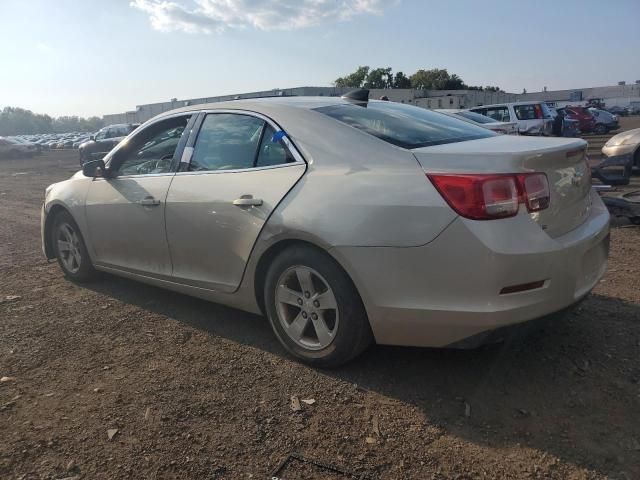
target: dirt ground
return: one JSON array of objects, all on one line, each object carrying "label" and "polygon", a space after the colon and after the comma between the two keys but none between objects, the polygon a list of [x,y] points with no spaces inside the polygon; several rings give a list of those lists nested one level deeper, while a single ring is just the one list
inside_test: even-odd
[{"label": "dirt ground", "polygon": [[[77,167],[76,152],[53,152],[31,159],[0,160],[0,377],[10,377],[0,382],[0,479],[268,479],[273,475],[286,479],[468,479],[497,478],[582,479],[609,478],[627,480],[640,478],[640,228],[627,226],[612,229],[610,270],[592,295],[569,315],[526,338],[472,351],[374,347],[343,369],[324,371],[305,367],[285,355],[264,318],[107,275],[98,282],[80,286],[65,280],[56,264],[47,264],[40,251],[39,210],[46,185],[69,177]],[[291,409],[293,395],[304,401],[299,412]]]}]

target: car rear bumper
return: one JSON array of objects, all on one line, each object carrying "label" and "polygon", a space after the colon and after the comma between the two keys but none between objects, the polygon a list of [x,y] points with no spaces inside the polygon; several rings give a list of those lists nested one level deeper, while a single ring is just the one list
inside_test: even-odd
[{"label": "car rear bumper", "polygon": [[[598,282],[606,270],[609,242],[609,215],[598,195],[592,191],[592,205],[590,215],[582,225],[561,237],[551,238],[524,212],[510,219],[486,222],[457,219],[429,244],[414,248],[338,247],[330,250],[350,273],[363,299],[376,341],[381,344],[439,347],[451,345],[473,336],[505,326],[536,319],[564,309],[582,299]],[[544,281],[541,287],[517,293],[500,294],[503,288]]]}]

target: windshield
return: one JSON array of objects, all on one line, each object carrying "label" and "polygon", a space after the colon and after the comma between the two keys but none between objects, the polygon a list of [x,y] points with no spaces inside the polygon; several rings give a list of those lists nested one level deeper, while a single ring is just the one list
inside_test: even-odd
[{"label": "windshield", "polygon": [[363,105],[351,104],[342,104],[322,107],[315,110],[394,145],[404,148],[410,149],[442,144],[459,142],[489,137],[497,135],[490,131],[444,114],[417,107],[391,102],[377,102],[373,101]]},{"label": "windshield", "polygon": [[497,123],[495,119],[486,116],[478,113],[473,112],[462,111],[454,114],[460,116],[477,123],[484,124],[493,123]]}]

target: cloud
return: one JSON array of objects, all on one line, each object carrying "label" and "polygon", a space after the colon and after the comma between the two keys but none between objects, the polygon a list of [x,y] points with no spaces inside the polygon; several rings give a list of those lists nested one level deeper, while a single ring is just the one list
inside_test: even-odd
[{"label": "cloud", "polygon": [[183,31],[189,33],[219,33],[229,28],[238,29],[250,27],[262,30],[285,30],[300,29],[334,21],[346,21],[355,16],[369,14],[382,14],[384,6],[394,2],[382,0],[180,0],[176,1],[162,0],[132,0],[131,6],[148,14],[152,27],[157,30],[165,32],[174,31]]}]

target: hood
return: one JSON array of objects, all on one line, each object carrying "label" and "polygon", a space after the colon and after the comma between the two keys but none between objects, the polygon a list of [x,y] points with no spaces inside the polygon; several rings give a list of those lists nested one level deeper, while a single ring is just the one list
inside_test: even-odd
[{"label": "hood", "polygon": [[628,145],[638,143],[640,143],[640,128],[637,128],[620,133],[610,138],[605,145],[606,146]]}]

